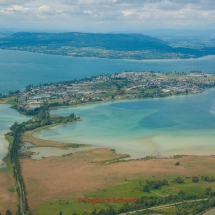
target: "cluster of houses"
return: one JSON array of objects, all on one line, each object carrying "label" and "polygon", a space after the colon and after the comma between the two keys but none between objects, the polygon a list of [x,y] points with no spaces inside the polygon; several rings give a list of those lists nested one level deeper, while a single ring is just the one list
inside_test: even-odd
[{"label": "cluster of houses", "polygon": [[[62,84],[58,83],[58,84],[43,85],[32,87],[21,94],[18,99],[19,104],[28,108],[29,109],[34,109],[40,106],[43,101],[58,101],[62,102],[67,101],[76,101],[77,98],[83,101],[88,101],[90,97],[95,97],[99,100],[98,94],[104,93],[105,91],[102,86],[93,90],[91,86],[96,83],[105,83],[110,82],[114,80],[125,80],[129,83],[124,87],[126,95],[132,95],[132,91],[138,89],[147,89],[151,87],[156,87],[160,89],[162,93],[166,94],[170,92],[189,93],[187,92],[198,93],[203,90],[198,85],[205,84],[215,84],[214,79],[215,80],[211,74],[200,73],[178,74],[180,75],[171,74],[148,72],[122,72],[118,73],[109,75],[101,75],[94,77],[81,80],[74,84],[74,83],[65,84],[66,82]],[[103,97],[102,100],[109,100]]]}]

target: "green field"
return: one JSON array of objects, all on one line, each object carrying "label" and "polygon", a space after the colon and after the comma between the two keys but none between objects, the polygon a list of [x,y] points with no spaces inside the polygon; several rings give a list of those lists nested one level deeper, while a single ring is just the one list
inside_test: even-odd
[{"label": "green field", "polygon": [[[102,209],[107,209],[108,207],[112,207],[117,210],[122,207],[123,203],[114,203],[113,199],[114,197],[119,198],[121,197],[126,199],[129,198],[139,198],[143,196],[148,197],[152,196],[160,198],[171,194],[176,195],[181,191],[185,192],[187,194],[192,194],[201,195],[205,194],[205,189],[210,186],[214,192],[215,188],[215,182],[206,182],[201,180],[197,183],[194,183],[190,177],[182,177],[185,183],[181,184],[177,184],[173,182],[174,177],[170,176],[158,175],[153,177],[147,178],[142,178],[138,180],[134,180],[128,181],[126,178],[124,183],[120,185],[112,187],[102,190],[98,190],[94,192],[85,194],[86,199],[90,199],[98,197],[99,199],[103,199],[109,197],[112,201],[109,203],[96,203],[94,204],[90,203],[78,202],[78,199],[70,199],[53,201],[49,202],[45,202],[36,208],[37,209],[33,212],[37,215],[48,214],[59,214],[61,210],[63,215],[70,215],[77,214],[90,214],[96,209],[97,212]],[[148,192],[143,192],[143,187],[146,183],[146,179],[150,181],[164,180],[165,178],[169,184],[158,189],[153,189]],[[168,214],[172,211],[174,211],[174,207],[170,207],[162,210]],[[128,203],[131,204],[136,204],[134,203]]]}]

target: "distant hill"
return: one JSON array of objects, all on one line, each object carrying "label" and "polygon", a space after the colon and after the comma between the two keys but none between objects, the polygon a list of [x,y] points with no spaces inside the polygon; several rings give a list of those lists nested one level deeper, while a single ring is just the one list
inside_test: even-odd
[{"label": "distant hill", "polygon": [[[140,34],[111,34],[89,33],[81,33],[77,32],[65,33],[37,33],[19,32],[6,37],[0,38],[0,48],[5,49],[10,49],[30,51],[51,54],[56,54],[74,56],[104,57],[111,58],[145,59],[160,58],[182,58],[199,57],[207,54],[207,50],[202,51],[197,49],[192,49],[184,47],[173,48],[166,42],[160,39]],[[210,54],[214,51],[210,49]]]},{"label": "distant hill", "polygon": [[158,39],[143,35],[139,34],[101,34],[83,33],[79,33],[73,32],[75,33],[16,33],[6,39],[7,43],[7,46],[31,46],[38,45],[42,46],[49,45],[61,46],[84,47],[98,47],[113,50],[128,50],[130,51],[146,49],[160,49],[170,47],[163,41]]}]

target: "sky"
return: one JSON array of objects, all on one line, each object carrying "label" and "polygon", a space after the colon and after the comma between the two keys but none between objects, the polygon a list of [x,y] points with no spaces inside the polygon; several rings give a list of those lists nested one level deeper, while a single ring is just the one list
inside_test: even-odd
[{"label": "sky", "polygon": [[74,31],[102,33],[107,32],[140,31],[147,29],[215,29],[215,0],[0,0],[0,29],[8,28],[9,29],[31,30],[35,29],[48,31],[52,29],[53,30]]}]

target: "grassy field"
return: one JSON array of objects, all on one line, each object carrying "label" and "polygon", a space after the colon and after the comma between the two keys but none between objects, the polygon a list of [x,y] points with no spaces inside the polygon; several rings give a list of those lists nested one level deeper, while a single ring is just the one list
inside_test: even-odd
[{"label": "grassy field", "polygon": [[15,104],[14,99],[17,97],[14,96],[10,96],[12,97],[3,98],[0,100],[0,104],[11,104],[11,105]]},{"label": "grassy field", "polygon": [[[30,209],[35,210],[35,214],[41,215],[44,214],[59,214],[60,211],[67,215],[75,213],[80,214],[93,211],[95,209],[99,210],[107,207],[111,205],[115,208],[121,207],[122,203],[100,203],[94,204],[90,203],[78,202],[78,197],[95,198],[96,196],[99,198],[134,198],[138,198],[142,196],[156,196],[161,198],[166,195],[173,194],[177,194],[180,190],[191,194],[203,194],[206,187],[211,187],[215,192],[215,182],[212,183],[201,181],[197,183],[192,182],[191,176],[198,176],[203,174],[209,176],[214,176],[215,158],[210,156],[185,156],[175,159],[160,159],[138,160],[122,162],[116,160],[123,155],[118,155],[108,149],[98,149],[94,150],[81,152],[68,156],[60,157],[51,157],[36,161],[28,158],[21,159],[22,172],[26,186],[28,201]],[[167,179],[170,184],[159,189],[154,189],[149,193],[143,191],[143,187],[147,180],[152,180]],[[184,180],[184,184],[175,184],[172,180],[180,175]],[[107,160],[115,160],[115,163],[105,164]],[[179,166],[174,166],[177,161],[181,162]]]},{"label": "grassy field", "polygon": [[[50,201],[43,203],[36,208],[35,213],[39,215],[46,214],[59,214],[55,211],[61,211],[65,214],[71,215],[74,213],[81,214],[85,213],[89,213],[96,209],[98,211],[104,208],[105,209],[111,206],[116,209],[119,209],[122,205],[122,203],[114,203],[113,197],[120,198],[118,197],[127,198],[139,198],[142,196],[154,196],[161,197],[161,195],[177,194],[179,191],[183,191],[188,194],[204,194],[205,188],[210,186],[215,191],[215,182],[212,183],[204,182],[195,183],[185,177],[185,183],[179,185],[172,182],[173,177],[162,175],[158,175],[160,176],[156,176],[146,179],[151,180],[166,179],[169,181],[169,185],[157,190],[152,190],[150,193],[141,191],[141,187],[139,183],[140,181],[144,184],[145,180],[141,179],[141,180],[135,180],[127,181],[123,184],[105,189],[97,190],[97,191],[86,194],[86,199],[91,199],[97,197],[103,199],[108,197],[113,201],[110,203],[98,203],[94,204],[90,203],[78,202],[78,199],[70,199],[54,201]],[[167,207],[169,208],[162,209],[162,211],[169,212],[175,209],[173,207]]]}]

